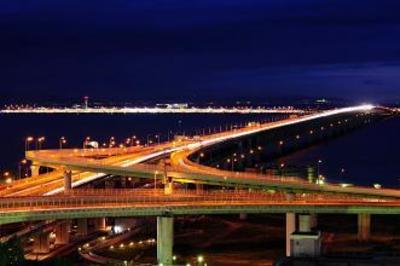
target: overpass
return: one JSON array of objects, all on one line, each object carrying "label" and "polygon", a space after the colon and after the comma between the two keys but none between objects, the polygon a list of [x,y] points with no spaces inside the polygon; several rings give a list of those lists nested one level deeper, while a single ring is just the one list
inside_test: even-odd
[{"label": "overpass", "polygon": [[400,200],[369,199],[345,196],[316,194],[297,194],[288,196],[283,193],[268,193],[244,190],[223,190],[195,192],[191,191],[177,191],[172,195],[166,195],[162,189],[152,190],[104,190],[100,189],[90,190],[78,189],[72,193],[44,197],[38,196],[9,197],[0,201],[0,224],[41,220],[73,219],[82,218],[158,216],[194,215],[209,214],[272,213],[279,213],[284,214],[290,212],[298,213],[353,214],[365,213],[372,214],[400,214]]}]

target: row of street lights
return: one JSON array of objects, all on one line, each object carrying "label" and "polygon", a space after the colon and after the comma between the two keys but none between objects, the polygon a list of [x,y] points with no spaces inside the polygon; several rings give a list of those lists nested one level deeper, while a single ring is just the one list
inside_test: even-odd
[{"label": "row of street lights", "polygon": [[35,146],[36,150],[40,150],[42,147],[43,142],[45,141],[45,137],[43,136],[36,139],[36,142],[35,139],[32,137],[30,136],[25,139],[25,152],[29,150],[30,150],[30,143],[34,142],[35,140]]},{"label": "row of street lights", "polygon": [[[256,122],[252,122],[244,123],[243,122],[238,124],[225,125],[225,131],[232,130],[242,127],[244,127],[247,125],[251,125]],[[127,138],[125,143],[130,146],[139,145],[140,142],[134,134],[131,138]],[[45,136],[43,136],[36,139],[36,149],[39,150],[42,148],[42,145],[45,140]],[[25,151],[30,150],[30,143],[35,140],[33,137],[30,136],[25,139]],[[59,149],[62,149],[67,142],[65,137],[63,135],[59,140]],[[152,134],[148,134],[146,137],[146,145],[150,145],[154,143],[153,139],[151,138]],[[116,143],[114,137],[111,137],[109,143],[109,147],[114,147]],[[161,141],[161,134],[157,133],[154,137],[159,145]],[[213,131],[209,126],[208,131],[209,134],[213,133],[218,132],[218,129],[214,126]],[[170,140],[171,136],[174,133],[170,130],[168,130],[167,139]],[[279,143],[280,146],[283,146],[284,142],[282,139]],[[202,131],[202,135],[206,135],[206,131],[204,128]],[[221,125],[219,129],[219,132],[222,132],[223,128]],[[313,134],[315,130],[310,130],[309,134]],[[300,139],[300,135],[296,135],[296,139],[298,140]],[[90,140],[90,137],[87,137],[84,143]],[[196,130],[196,134],[200,133],[201,136],[201,131]],[[321,126],[322,132],[326,127]],[[335,125],[332,123],[328,126],[332,127]],[[346,119],[342,122],[348,122],[348,119]],[[341,124],[342,121],[339,121],[336,123]],[[103,147],[108,145],[103,144]],[[180,125],[182,123],[180,120]]]},{"label": "row of street lights", "polygon": [[[43,136],[35,139],[34,137],[30,136],[25,139],[25,151],[30,150],[30,144],[35,141],[35,146],[36,150],[40,150],[46,138]],[[148,146],[156,143],[160,144],[161,140],[161,134],[159,133],[152,136],[152,134],[148,134],[146,137],[146,143]],[[124,144],[118,146],[131,146],[140,145],[140,140],[137,139],[136,134],[131,137],[127,138]],[[225,130],[234,130],[241,127],[255,123],[255,122],[242,122],[238,124],[225,125]],[[66,138],[63,136],[59,138],[58,145],[59,149],[63,149],[67,142]],[[116,147],[116,142],[114,137],[111,137],[108,146],[111,147]],[[168,130],[167,135],[168,142],[175,135],[172,130]],[[214,133],[218,132],[217,126],[212,129],[210,126],[208,129],[208,134]],[[200,135],[207,135],[206,129],[201,130],[195,130],[196,134],[200,132]],[[89,136],[83,141],[83,146],[91,140]],[[219,126],[219,133],[223,131],[223,126]],[[179,124],[180,129],[182,122],[180,119]],[[102,147],[106,147],[108,145],[103,143]],[[256,123],[261,123],[260,121]],[[179,131],[182,132],[182,130]]]}]

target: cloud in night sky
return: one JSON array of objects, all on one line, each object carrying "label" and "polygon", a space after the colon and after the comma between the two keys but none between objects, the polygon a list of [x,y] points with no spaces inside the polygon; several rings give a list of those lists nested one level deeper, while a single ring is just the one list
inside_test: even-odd
[{"label": "cloud in night sky", "polygon": [[341,97],[360,101],[398,99],[400,92],[398,75],[400,66],[400,2],[384,0],[326,1],[321,0],[227,1],[208,0],[198,1],[137,1],[117,0],[113,1],[41,0],[6,0],[0,2],[0,58],[0,92],[5,95],[23,94],[28,98],[34,95],[57,95],[61,97],[80,97],[85,94],[104,99],[126,100],[167,99],[208,99],[230,97],[242,97],[259,98],[300,96],[331,97]]}]

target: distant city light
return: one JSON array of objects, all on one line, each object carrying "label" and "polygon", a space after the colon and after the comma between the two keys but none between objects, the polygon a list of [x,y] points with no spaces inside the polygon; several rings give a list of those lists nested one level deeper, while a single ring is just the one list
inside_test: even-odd
[{"label": "distant city light", "polygon": [[[5,107],[0,113],[51,113],[55,114],[70,113],[104,113],[115,114],[119,113],[123,114],[136,113],[214,113],[218,114],[223,113],[258,114],[273,113],[302,114],[306,112],[300,109],[296,109],[292,106],[263,108],[259,108],[247,107],[243,108],[235,107],[190,107],[186,105],[178,108],[173,105],[164,107],[157,106],[149,107],[106,107],[102,106],[96,107],[88,107],[86,101],[83,107],[67,107],[63,108],[57,107],[40,107],[18,106],[10,105]],[[249,126],[255,125],[254,123],[250,123]]]}]

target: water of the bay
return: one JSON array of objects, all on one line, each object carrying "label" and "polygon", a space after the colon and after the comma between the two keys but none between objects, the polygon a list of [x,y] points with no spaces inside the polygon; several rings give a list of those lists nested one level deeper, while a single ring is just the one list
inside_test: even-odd
[{"label": "water of the bay", "polygon": [[311,167],[317,168],[318,160],[322,161],[319,166],[320,170],[320,174],[326,176],[328,181],[348,183],[369,186],[376,184],[381,184],[382,186],[399,187],[400,183],[400,158],[399,154],[400,148],[400,141],[399,137],[400,127],[400,117],[393,118],[374,123],[341,136],[338,138],[301,150],[279,159],[279,162],[304,168]]}]

